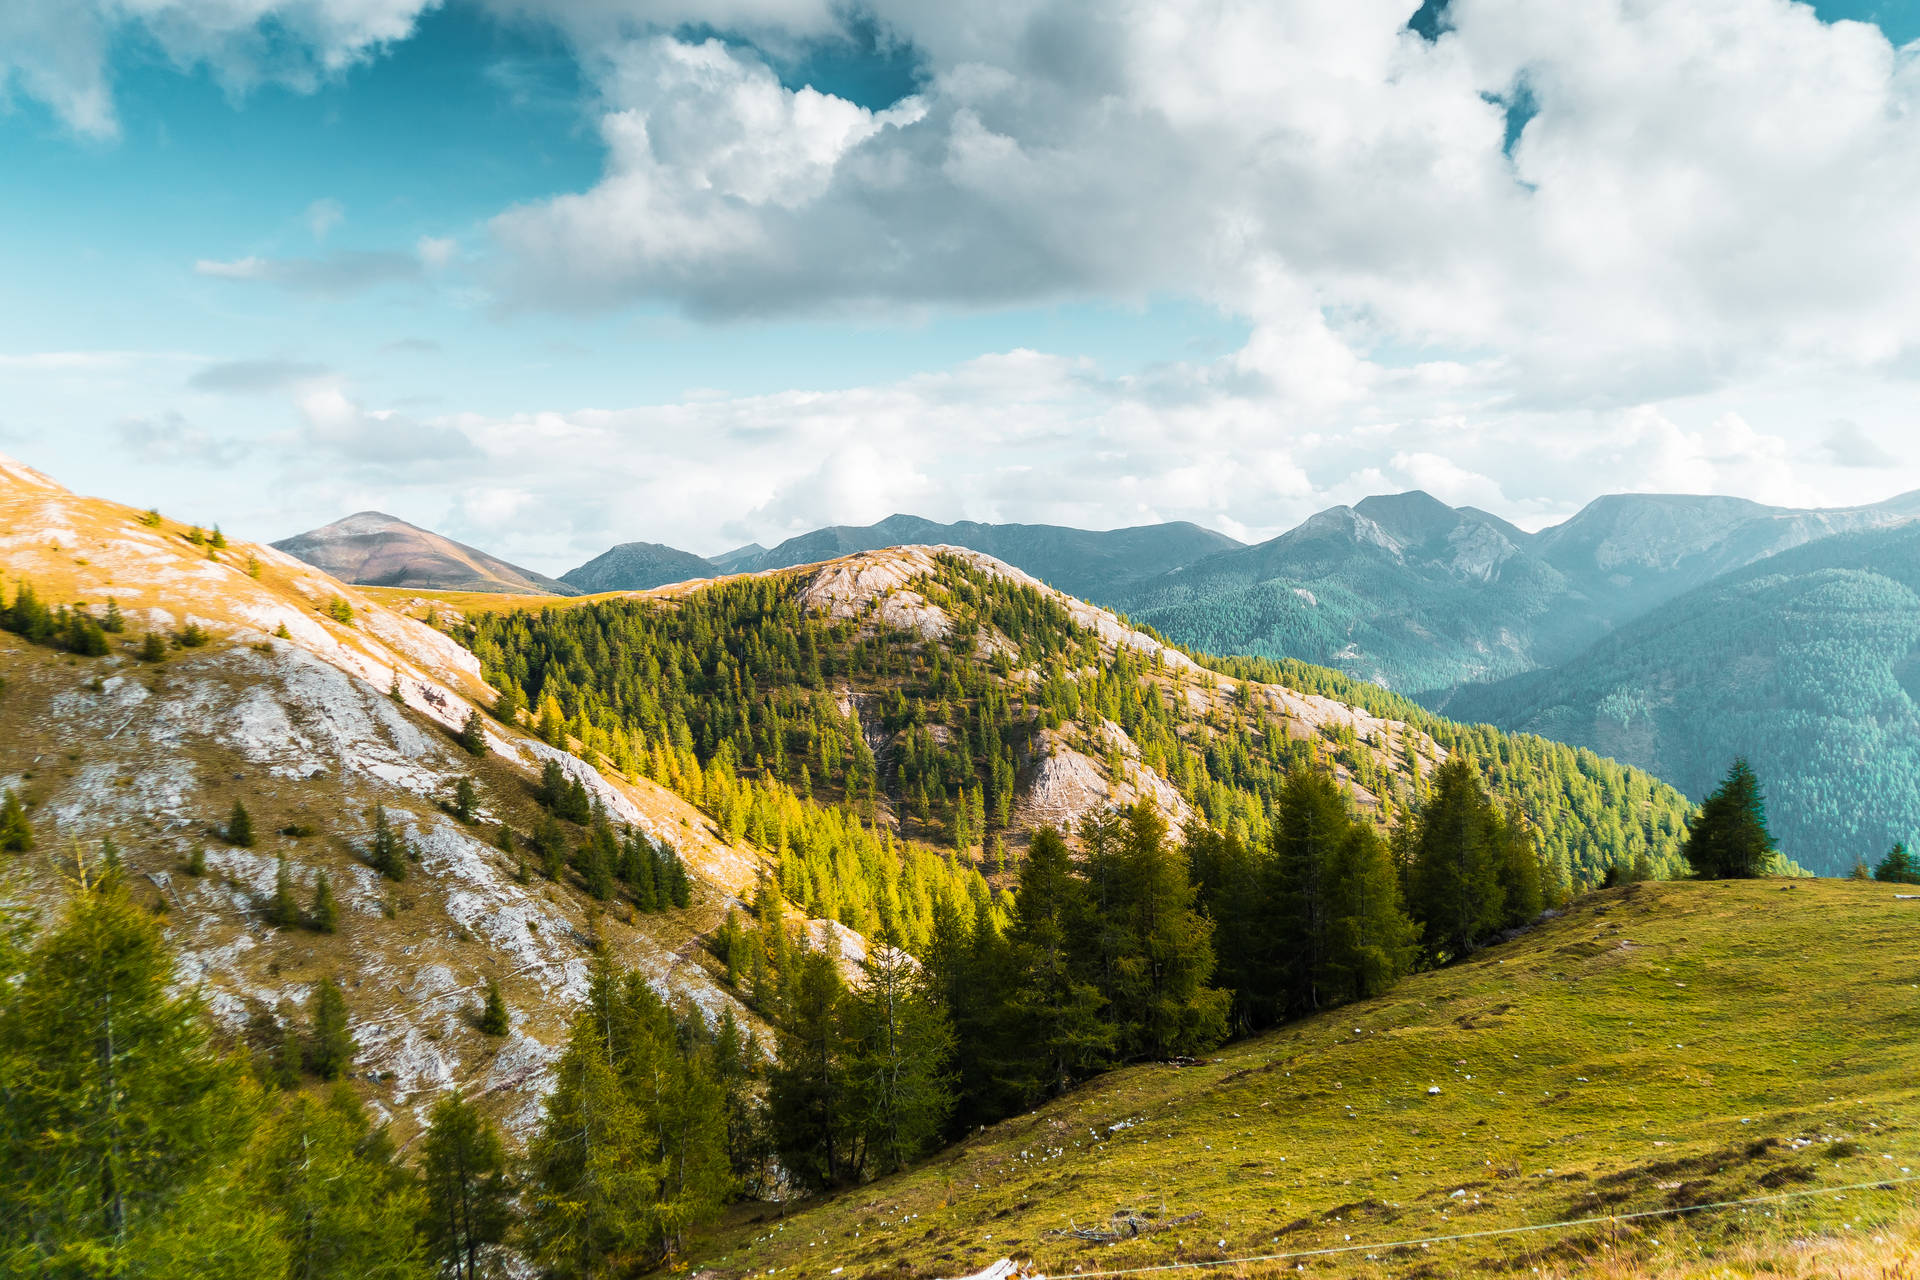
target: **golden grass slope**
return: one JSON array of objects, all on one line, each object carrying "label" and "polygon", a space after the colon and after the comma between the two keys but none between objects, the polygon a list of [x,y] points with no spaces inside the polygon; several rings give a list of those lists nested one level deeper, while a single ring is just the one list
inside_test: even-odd
[{"label": "golden grass slope", "polygon": [[[1554,1276],[1911,1275],[1915,1187],[1822,1196],[1690,1217],[1387,1249],[1389,1242],[1905,1177],[1920,1173],[1920,905],[1896,900],[1889,886],[1844,881],[1640,884],[1583,898],[1565,915],[1463,964],[1410,979],[1386,997],[1306,1020],[1193,1065],[1143,1065],[1112,1073],[1031,1114],[996,1126],[907,1173],[778,1215],[748,1212],[698,1243],[693,1270],[712,1277],[774,1274],[912,1277],[964,1276],[1002,1257],[1027,1259],[1048,1276],[1363,1245],[1352,1255],[1219,1268],[1215,1274],[1379,1277]],[[1079,1236],[1131,1220],[1143,1234],[1106,1245]]]}]

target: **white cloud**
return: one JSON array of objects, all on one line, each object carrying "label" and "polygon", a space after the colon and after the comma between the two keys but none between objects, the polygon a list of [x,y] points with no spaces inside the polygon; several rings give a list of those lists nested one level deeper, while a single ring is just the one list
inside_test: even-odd
[{"label": "white cloud", "polygon": [[231,93],[244,93],[265,82],[308,91],[410,34],[417,17],[440,0],[9,0],[0,7],[0,94],[11,87],[46,104],[76,133],[97,138],[115,137],[119,128],[109,64],[110,50],[117,44],[147,42],[181,70],[205,67]]},{"label": "white cloud", "polygon": [[[1920,345],[1920,55],[1895,53],[1874,26],[1820,23],[1807,6],[1760,0],[1621,5],[1611,1],[1455,0],[1452,31],[1432,45],[1405,30],[1406,2],[1289,0],[1009,0],[971,6],[883,0],[871,8],[881,27],[924,57],[925,90],[888,114],[779,84],[750,51],[599,24],[589,64],[605,96],[606,174],[592,190],[514,209],[494,222],[520,302],[565,307],[666,297],[704,315],[1181,294],[1210,300],[1257,322],[1242,369],[1330,406],[1353,398],[1371,377],[1360,354],[1383,345],[1499,353],[1499,395],[1540,405],[1631,404],[1712,387],[1788,360],[1820,367],[1872,368]],[[753,21],[797,38],[819,29],[818,5],[754,5]],[[1539,108],[1509,159],[1502,106],[1523,76]],[[662,3],[629,11],[668,22],[680,10]]]},{"label": "white cloud", "polygon": [[331,230],[345,219],[345,210],[342,202],[331,198],[322,198],[311,203],[305,213],[305,220],[315,240],[324,240]]}]

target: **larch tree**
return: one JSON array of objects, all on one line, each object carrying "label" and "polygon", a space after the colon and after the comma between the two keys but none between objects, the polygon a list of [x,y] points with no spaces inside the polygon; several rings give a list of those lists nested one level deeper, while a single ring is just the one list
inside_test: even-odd
[{"label": "larch tree", "polygon": [[1757,777],[1744,757],[1736,759],[1721,783],[1689,823],[1681,854],[1701,879],[1755,878],[1768,874],[1778,851],[1767,825],[1764,797]]}]

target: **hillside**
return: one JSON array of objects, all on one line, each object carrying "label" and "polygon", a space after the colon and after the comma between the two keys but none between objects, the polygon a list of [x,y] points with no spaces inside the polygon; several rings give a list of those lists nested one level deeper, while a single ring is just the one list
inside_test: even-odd
[{"label": "hillside", "polygon": [[273,546],[347,583],[359,585],[468,591],[532,592],[571,596],[577,588],[511,564],[479,550],[379,512],[361,512],[314,530],[275,542]]},{"label": "hillside", "polygon": [[1104,531],[1081,530],[1062,526],[963,522],[943,524],[899,513],[870,526],[833,526],[797,536],[748,559],[740,551],[724,557],[729,572],[764,571],[820,562],[854,553],[908,545],[949,545],[981,552],[1013,566],[1067,594],[1109,605],[1134,583],[1241,544],[1226,536],[1183,521]]},{"label": "hillside", "polygon": [[[1413,977],[1387,995],[1229,1046],[1202,1063],[1143,1065],[1110,1073],[1027,1115],[1003,1122],[897,1176],[778,1214],[745,1209],[697,1242],[690,1270],[707,1275],[962,1276],[1003,1257],[1032,1260],[1046,1276],[1330,1248],[1354,1252],[1302,1262],[1309,1273],[1398,1280],[1410,1276],[1898,1276],[1920,1241],[1911,1188],[1801,1197],[1750,1209],[1383,1250],[1373,1244],[1906,1177],[1920,1167],[1920,1092],[1914,1070],[1913,909],[1884,886],[1805,881],[1631,886],[1582,899],[1568,914],[1462,964]],[[1297,1274],[1292,1259],[1222,1273],[1253,1276]]]},{"label": "hillside", "polygon": [[[146,904],[165,910],[186,978],[201,983],[223,1034],[261,1043],[271,1022],[303,1026],[317,982],[333,976],[343,984],[361,1052],[353,1067],[359,1089],[396,1118],[403,1139],[439,1091],[456,1084],[475,1090],[518,1133],[533,1121],[553,1055],[597,947],[642,970],[673,997],[748,1016],[714,978],[700,941],[753,884],[766,854],[723,836],[699,810],[647,781],[609,778],[573,756],[496,722],[485,726],[486,757],[474,758],[454,740],[483,687],[472,655],[450,639],[273,548],[241,542],[216,547],[191,525],[76,496],[12,460],[0,459],[0,569],[15,607],[22,582],[44,603],[104,621],[110,601],[126,630],[97,633],[107,653],[88,657],[0,632],[0,788],[24,799],[36,839],[30,853],[2,855],[4,898],[44,917],[62,901],[78,858],[97,861],[111,838]],[[694,880],[688,909],[642,912],[627,901],[595,903],[574,878],[522,878],[519,858],[496,847],[504,823],[524,850],[544,819],[532,782],[546,762],[558,762],[621,824],[678,853]],[[282,855],[298,902],[306,909],[324,872],[340,908],[337,934],[267,920]],[[367,859],[376,804],[417,857],[403,883],[381,877]],[[487,977],[499,980],[512,1013],[512,1033],[498,1040],[478,1033],[472,1016]],[[227,841],[224,830],[236,800],[248,807],[258,838],[251,848]],[[476,784],[476,816],[463,823],[446,810],[462,777]],[[146,634],[161,640],[159,662],[139,656]],[[196,850],[204,850],[204,874],[189,872]]]},{"label": "hillside", "polygon": [[580,592],[589,593],[623,590],[641,590],[672,583],[715,576],[722,571],[712,562],[688,552],[658,543],[633,542],[621,544],[562,575],[560,581]]},{"label": "hillside", "polygon": [[[1671,871],[1686,810],[1677,793],[1647,776],[1554,743],[1459,726],[1329,672],[1289,666],[1224,674],[986,555],[952,549],[894,548],[803,569],[561,605],[469,596],[463,627],[488,676],[540,718],[704,804],[719,761],[732,820],[742,832],[774,829],[788,797],[799,793],[851,809],[880,830],[950,848],[998,876],[997,842],[1016,850],[1039,823],[1073,826],[1086,813],[1144,798],[1178,827],[1193,817],[1259,842],[1287,770],[1313,766],[1330,772],[1372,821],[1389,828],[1419,800],[1438,760],[1465,751],[1501,798],[1529,816],[1546,859],[1572,882],[1597,882],[1609,866],[1642,858]],[[855,880],[787,869],[782,886],[810,911],[864,930],[878,910]]]},{"label": "hillside", "polygon": [[1487,687],[1460,690],[1448,704],[1449,713],[1574,742],[1653,771],[1697,798],[1709,791],[1735,754],[1747,754],[1766,784],[1774,832],[1788,855],[1822,874],[1844,874],[1857,857],[1873,863],[1896,841],[1914,842],[1920,827],[1920,526],[1908,525],[1817,541],[1716,580],[1628,625],[1563,666]]}]

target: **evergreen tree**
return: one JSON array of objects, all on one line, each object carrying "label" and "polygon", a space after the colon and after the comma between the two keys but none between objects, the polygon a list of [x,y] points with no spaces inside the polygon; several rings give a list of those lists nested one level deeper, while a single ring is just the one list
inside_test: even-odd
[{"label": "evergreen tree", "polygon": [[206,864],[206,850],[204,846],[196,846],[189,855],[184,869],[186,874],[195,878],[199,878],[205,874]]},{"label": "evergreen tree", "polygon": [[1500,924],[1506,912],[1500,877],[1506,851],[1499,818],[1465,755],[1456,752],[1432,774],[1430,794],[1416,821],[1409,851],[1408,910],[1420,928],[1424,947],[1436,959],[1461,957],[1474,951]]},{"label": "evergreen tree", "polygon": [[713,1057],[725,1116],[728,1162],[736,1180],[749,1195],[761,1195],[767,1188],[767,1146],[757,1086],[761,1071],[760,1055],[751,1034],[742,1029],[730,1005],[724,1007],[714,1036]]},{"label": "evergreen tree", "polygon": [[1384,993],[1413,966],[1417,930],[1404,911],[1397,872],[1385,842],[1368,826],[1355,822],[1334,853],[1329,879],[1329,931],[1326,945],[1323,993],[1335,1003],[1369,998]]},{"label": "evergreen tree", "polygon": [[1896,842],[1882,861],[1874,868],[1873,877],[1877,881],[1907,884],[1920,883],[1920,860],[1916,860],[1905,848],[1903,843]]},{"label": "evergreen tree", "polygon": [[566,863],[566,835],[556,819],[549,813],[543,813],[535,826],[532,836],[532,842],[538,855],[542,873],[551,880],[559,880],[564,871]]},{"label": "evergreen tree", "polygon": [[313,902],[309,915],[309,924],[317,932],[331,934],[337,931],[339,919],[338,907],[330,885],[330,878],[324,869],[317,873]]},{"label": "evergreen tree", "polygon": [[484,1034],[495,1037],[507,1036],[511,1028],[509,1013],[498,980],[490,976],[487,980],[485,1002],[478,1021],[478,1028]]},{"label": "evergreen tree", "polygon": [[392,882],[403,882],[408,875],[407,853],[403,842],[393,828],[383,806],[376,804],[372,814],[373,834],[368,853],[368,864]]},{"label": "evergreen tree", "polygon": [[112,634],[123,634],[126,628],[125,618],[116,601],[113,597],[109,597],[105,613],[100,625],[103,631]]},{"label": "evergreen tree", "polygon": [[295,894],[289,864],[283,854],[277,861],[275,894],[269,906],[268,917],[271,923],[282,928],[291,928],[300,924],[300,911]]},{"label": "evergreen tree", "polygon": [[344,995],[337,982],[328,977],[316,989],[306,1058],[308,1069],[322,1080],[331,1081],[340,1079],[350,1067],[358,1047],[351,1033]]},{"label": "evergreen tree", "polygon": [[1166,823],[1150,806],[1137,805],[1113,815],[1089,819],[1082,829],[1096,923],[1094,951],[1099,986],[1106,999],[1119,1053],[1126,1058],[1163,1058],[1202,1052],[1225,1036],[1229,994],[1208,985],[1214,966],[1211,922],[1194,909],[1194,893],[1183,849],[1168,842]]},{"label": "evergreen tree", "polygon": [[504,723],[511,724],[517,723],[518,717],[525,704],[523,698],[517,685],[508,682],[501,687],[492,708],[492,714]]},{"label": "evergreen tree", "polygon": [[164,661],[167,655],[167,651],[164,641],[158,633],[149,631],[144,635],[139,655],[141,660],[148,663],[158,663]]},{"label": "evergreen tree", "polygon": [[244,848],[252,848],[256,842],[253,822],[242,801],[236,798],[224,834],[227,843]]},{"label": "evergreen tree", "polygon": [[478,801],[475,787],[471,778],[463,777],[457,780],[452,808],[453,814],[463,823],[473,822]]},{"label": "evergreen tree", "polygon": [[[1498,837],[1504,926],[1510,928],[1521,927],[1534,921],[1546,907],[1540,860],[1531,837],[1517,814],[1509,813],[1499,817]],[[1632,873],[1636,881],[1651,878],[1651,867],[1636,860]]]},{"label": "evergreen tree", "polygon": [[1050,825],[1035,833],[1019,874],[1014,918],[1007,937],[1015,979],[1008,997],[1008,1014],[1015,1027],[1012,1039],[1030,1049],[1024,1056],[1032,1069],[1024,1084],[1027,1092],[1038,1097],[1054,1096],[1104,1063],[1115,1047],[1114,1031],[1101,1016],[1105,1000],[1090,978],[1084,944],[1091,930],[1086,886],[1074,873],[1071,855],[1060,833]]},{"label": "evergreen tree", "polygon": [[1271,928],[1271,855],[1263,856],[1232,833],[1215,831],[1198,822],[1189,825],[1186,836],[1188,858],[1201,907],[1215,924],[1216,982],[1233,994],[1229,1015],[1231,1029],[1240,1034],[1273,1025],[1281,1016],[1285,989],[1279,971],[1281,938],[1276,937]]},{"label": "evergreen tree", "polygon": [[1757,778],[1744,758],[1737,758],[1719,787],[1703,803],[1698,814],[1690,820],[1682,854],[1700,879],[1756,878],[1768,873],[1777,851],[1767,825],[1764,798]]},{"label": "evergreen tree", "polygon": [[256,1157],[252,1180],[276,1215],[289,1266],[286,1274],[303,1280],[427,1280],[433,1272],[417,1230],[426,1203],[416,1179],[406,1166],[395,1160],[386,1132],[373,1126],[351,1089],[343,1084],[321,1095],[293,1094],[271,1124]]},{"label": "evergreen tree", "polygon": [[8,788],[0,800],[0,851],[13,852],[25,852],[33,847],[33,833],[23,805],[14,791]]},{"label": "evergreen tree", "polygon": [[471,709],[457,737],[460,744],[469,754],[478,757],[486,755],[488,750],[484,725],[480,713],[477,709]]},{"label": "evergreen tree", "polygon": [[506,1151],[496,1131],[479,1110],[457,1094],[445,1094],[433,1107],[421,1157],[421,1173],[425,1194],[425,1214],[421,1225],[428,1252],[443,1274],[458,1280],[475,1280],[494,1273],[512,1219],[510,1199],[512,1192]]},{"label": "evergreen tree", "polygon": [[1281,941],[1273,977],[1281,984],[1283,1012],[1306,1014],[1334,1001],[1328,987],[1334,924],[1333,885],[1339,853],[1351,837],[1354,826],[1349,802],[1329,775],[1313,768],[1291,771],[1280,793],[1273,829],[1274,855],[1270,869],[1268,936]]},{"label": "evergreen tree", "polygon": [[650,1217],[647,1210],[657,1194],[659,1177],[639,1114],[620,1083],[609,1057],[607,1038],[594,1026],[590,1012],[581,1014],[556,1069],[554,1087],[546,1099],[541,1127],[529,1145],[526,1161],[526,1243],[533,1262],[552,1280],[579,1280],[623,1276],[637,1269],[648,1256]]},{"label": "evergreen tree", "polygon": [[272,1234],[247,1209],[244,1183],[231,1172],[252,1128],[256,1102],[240,1071],[214,1054],[197,999],[173,994],[174,964],[157,922],[110,880],[78,891],[53,929],[26,950],[0,938],[0,1189],[0,1255],[9,1274],[59,1276],[213,1277],[234,1280],[280,1269]]},{"label": "evergreen tree", "polygon": [[856,1102],[848,1076],[848,1048],[843,1007],[846,997],[844,986],[830,958],[816,950],[801,953],[779,1033],[777,1058],[769,1077],[767,1108],[770,1136],[782,1165],[799,1185],[817,1190],[834,1186],[857,1176],[857,1155],[852,1142],[852,1113]]},{"label": "evergreen tree", "polygon": [[897,934],[887,926],[869,941],[860,983],[852,990],[847,1010],[851,1023],[850,1089],[858,1102],[862,1145],[869,1171],[877,1177],[906,1166],[933,1145],[953,1108],[949,1063],[953,1048],[953,1032],[940,1008],[928,997],[920,969],[899,947]]}]

